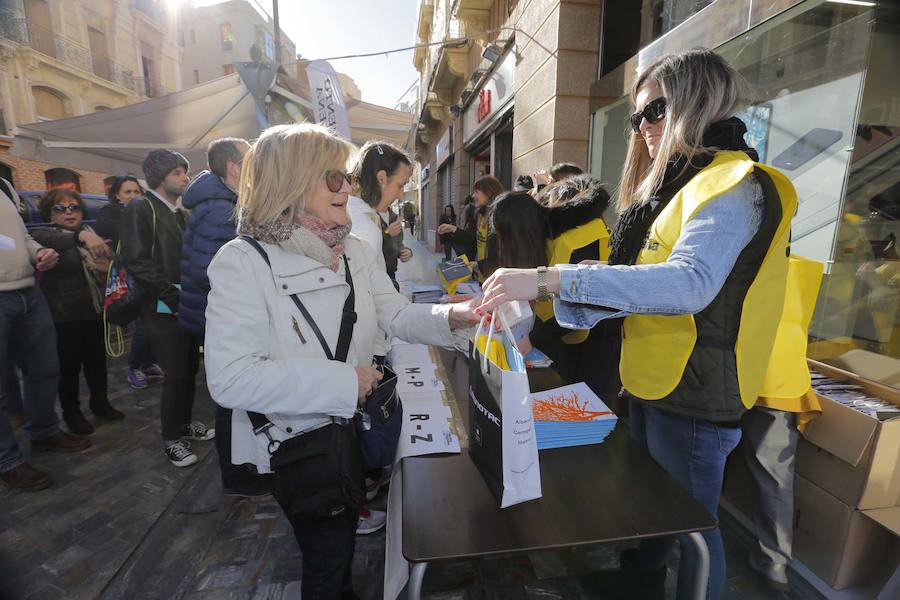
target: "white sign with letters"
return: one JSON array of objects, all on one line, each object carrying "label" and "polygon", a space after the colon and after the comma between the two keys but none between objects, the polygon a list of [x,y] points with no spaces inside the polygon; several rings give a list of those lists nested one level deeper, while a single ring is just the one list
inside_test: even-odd
[{"label": "white sign with letters", "polygon": [[404,392],[419,392],[442,391],[446,388],[443,383],[438,377],[436,371],[437,367],[432,363],[422,363],[418,364],[407,364],[394,368],[398,378],[397,389],[402,399]]}]

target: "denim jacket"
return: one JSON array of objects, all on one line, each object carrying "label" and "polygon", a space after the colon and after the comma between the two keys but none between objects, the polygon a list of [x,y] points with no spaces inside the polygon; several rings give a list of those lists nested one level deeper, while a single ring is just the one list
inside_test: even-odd
[{"label": "denim jacket", "polygon": [[554,302],[557,321],[564,327],[575,329],[589,329],[602,320],[636,314],[656,314],[665,315],[696,314],[709,305],[721,289],[741,252],[757,232],[763,217],[764,201],[762,187],[751,174],[737,186],[706,204],[684,226],[672,252],[665,263],[642,265],[557,265],[560,272],[560,293]]}]

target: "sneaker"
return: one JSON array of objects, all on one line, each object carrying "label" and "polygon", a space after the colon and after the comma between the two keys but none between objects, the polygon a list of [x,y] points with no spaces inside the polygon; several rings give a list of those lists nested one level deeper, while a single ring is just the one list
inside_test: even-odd
[{"label": "sneaker", "polygon": [[168,445],[165,449],[166,456],[175,467],[185,467],[193,465],[198,461],[198,457],[190,449],[190,443],[182,441],[178,441]]},{"label": "sneaker", "polygon": [[372,501],[377,495],[380,489],[390,483],[392,470],[392,467],[384,467],[376,478],[365,477],[366,493],[366,501]]},{"label": "sneaker", "polygon": [[10,488],[26,491],[35,491],[47,488],[52,484],[50,477],[45,473],[33,467],[27,463],[22,463],[11,469],[0,474],[0,480]]},{"label": "sneaker", "polygon": [[148,387],[148,380],[145,374],[140,370],[134,369],[130,369],[127,378],[128,384],[134,389],[144,389]]},{"label": "sneaker", "polygon": [[198,422],[192,422],[184,426],[184,431],[186,432],[182,437],[189,439],[203,441],[208,441],[214,439],[215,435],[215,428],[209,428],[201,422],[197,421]]},{"label": "sneaker", "polygon": [[151,379],[164,379],[165,375],[164,372],[158,364],[153,363],[149,366],[142,369],[142,371],[145,377]]},{"label": "sneaker", "polygon": [[370,510],[364,506],[359,509],[358,524],[356,532],[357,535],[365,535],[373,533],[384,527],[386,523],[386,511]]},{"label": "sneaker", "polygon": [[750,553],[748,561],[751,567],[759,573],[765,580],[770,589],[781,592],[790,592],[790,586],[787,574],[787,566],[784,564],[779,564],[772,562],[765,562],[755,553]]}]

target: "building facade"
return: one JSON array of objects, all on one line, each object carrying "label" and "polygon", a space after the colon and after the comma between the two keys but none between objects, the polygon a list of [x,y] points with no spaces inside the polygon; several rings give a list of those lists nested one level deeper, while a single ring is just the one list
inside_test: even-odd
[{"label": "building facade", "polygon": [[420,78],[415,154],[421,168],[421,230],[431,244],[442,206],[452,203],[458,209],[476,179],[487,174],[495,175],[509,188],[517,176],[548,168],[556,162],[569,161],[585,165],[589,156],[590,86],[596,79],[600,42],[601,0],[420,0],[416,42],[434,46],[418,48],[413,55]]},{"label": "building facade", "polygon": [[[183,87],[190,87],[234,72],[234,63],[255,60],[275,62],[274,24],[269,16],[264,16],[246,0],[231,0],[217,4],[199,7],[185,6],[182,10],[182,30],[180,36],[183,45],[182,80]],[[281,48],[280,65],[296,62],[296,46],[282,30],[280,40]],[[259,58],[255,58],[250,49],[254,47],[259,50]]]},{"label": "building facade", "polygon": [[9,154],[16,125],[79,115],[115,108],[165,94],[180,88],[179,52],[177,34],[177,15],[165,0],[137,0],[125,3],[114,0],[4,0],[0,5],[0,176],[11,180],[17,188],[31,190],[64,185],[92,193],[102,193],[105,174],[68,169],[64,166],[19,159]]}]

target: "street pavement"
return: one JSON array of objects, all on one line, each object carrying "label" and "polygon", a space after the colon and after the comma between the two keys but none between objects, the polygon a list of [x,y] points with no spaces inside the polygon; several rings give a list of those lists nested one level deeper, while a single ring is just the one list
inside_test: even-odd
[{"label": "street pavement", "polygon": [[[158,383],[145,390],[132,390],[126,383],[127,365],[122,357],[109,361],[110,402],[127,415],[123,422],[99,423],[84,410],[97,429],[90,449],[74,455],[38,453],[30,458],[33,465],[50,473],[55,485],[46,490],[23,494],[0,486],[0,600],[107,599],[296,599],[300,598],[301,556],[288,524],[273,498],[249,499],[223,498],[213,442],[192,442],[200,460],[193,468],[175,469],[164,457],[160,438],[159,403],[161,387]],[[589,598],[580,584],[579,575],[615,565],[616,548],[599,546],[469,562],[454,562],[430,567],[424,583],[425,597],[434,600],[504,598]],[[382,599],[384,530],[358,539],[353,565],[354,587],[362,599]],[[725,600],[777,598],[749,569],[743,544],[724,526],[729,568]],[[416,256],[397,271],[402,292],[415,283],[435,283],[438,257],[406,232],[407,242]],[[194,416],[212,426],[214,410],[201,369]],[[674,578],[671,567],[667,597],[674,597]],[[371,506],[377,509],[385,507],[384,491]],[[20,429],[16,435],[27,450],[27,438]]]}]

